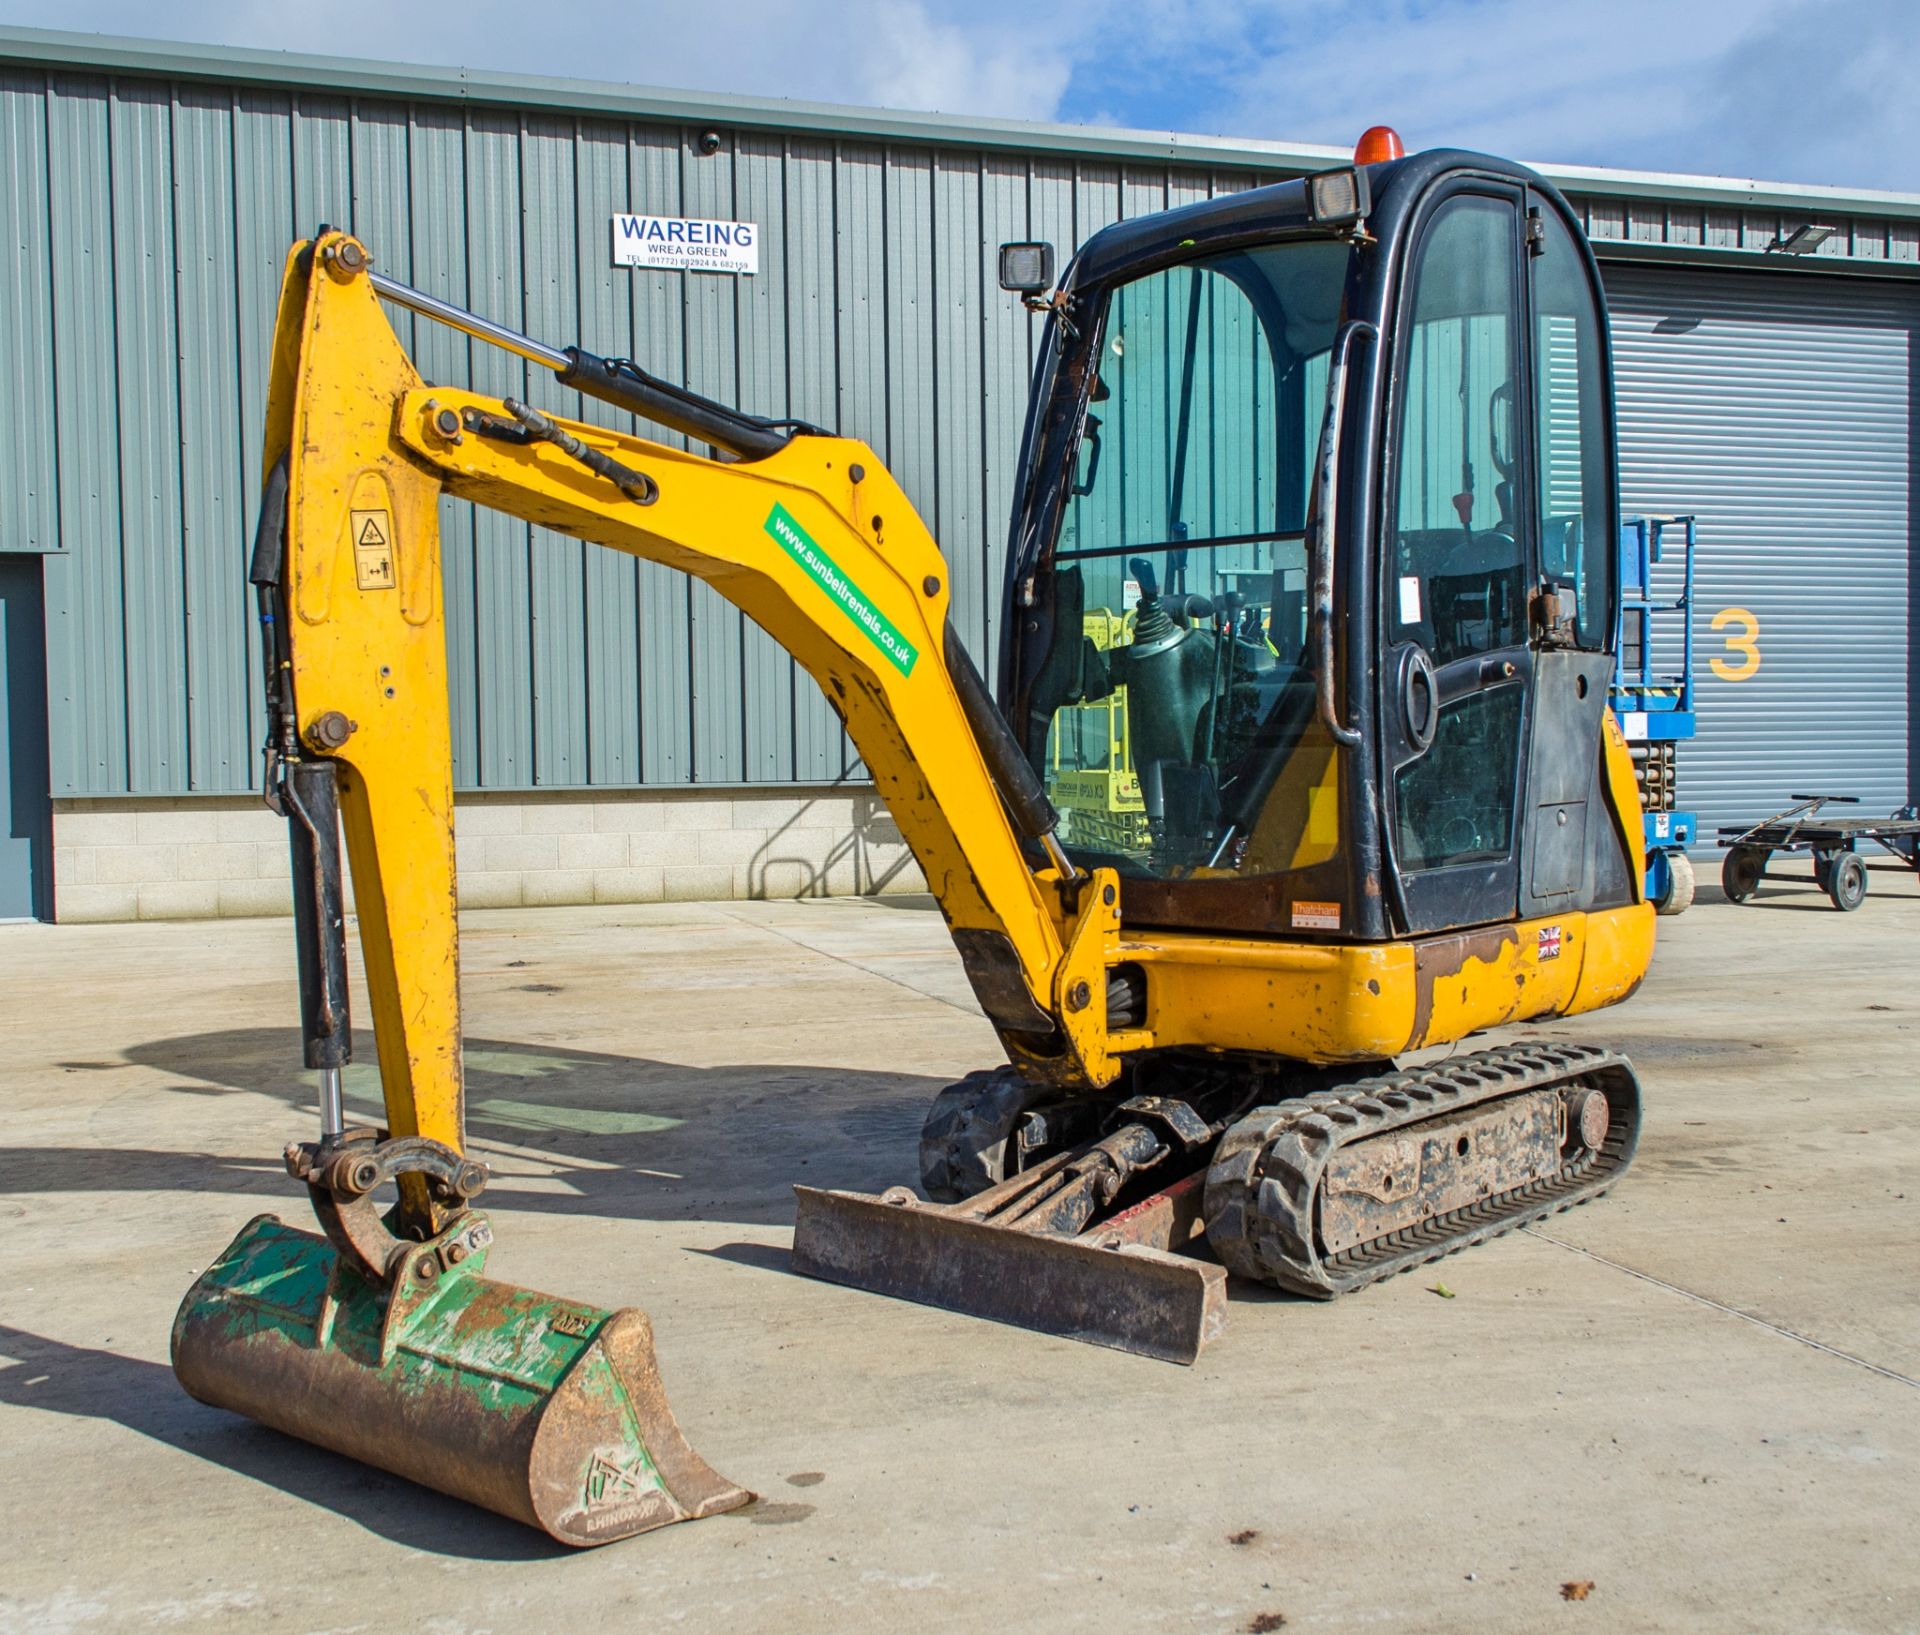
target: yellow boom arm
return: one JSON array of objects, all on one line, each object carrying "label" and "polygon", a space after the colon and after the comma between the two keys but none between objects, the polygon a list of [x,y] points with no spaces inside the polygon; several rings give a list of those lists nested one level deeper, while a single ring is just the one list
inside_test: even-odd
[{"label": "yellow boom arm", "polygon": [[294,251],[279,311],[266,457],[269,469],[289,452],[286,609],[300,752],[335,760],[391,1130],[461,1145],[451,756],[437,507],[442,490],[555,530],[679,569],[712,585],[793,653],[838,711],[940,904],[996,1021],[1044,1036],[1069,997],[1057,991],[1064,961],[1060,874],[1029,867],[963,709],[944,642],[950,595],[944,560],[904,494],[865,444],[807,436],[752,464],[733,464],[569,421],[564,432],[644,480],[627,492],[551,442],[475,434],[472,425],[522,431],[504,400],[424,384],[401,348],[369,281],[338,235]]}]

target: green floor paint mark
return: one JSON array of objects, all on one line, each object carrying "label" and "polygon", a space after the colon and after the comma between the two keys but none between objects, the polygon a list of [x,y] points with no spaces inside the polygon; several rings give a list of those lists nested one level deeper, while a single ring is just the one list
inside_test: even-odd
[{"label": "green floor paint mark", "polygon": [[627,1135],[659,1133],[679,1126],[684,1120],[649,1114],[576,1108],[496,1098],[471,1103],[471,1113],[475,1121],[528,1132],[553,1131],[602,1135]]},{"label": "green floor paint mark", "polygon": [[[475,1123],[527,1133],[564,1133],[619,1136],[653,1134],[676,1128],[686,1120],[613,1108],[598,1108],[498,1097],[487,1097],[469,1101],[469,1116]],[[539,1080],[582,1067],[579,1059],[560,1055],[534,1055],[482,1050],[468,1055],[467,1066],[474,1073]],[[378,1110],[385,1106],[377,1064],[349,1064],[343,1075],[343,1093],[351,1102]],[[604,1063],[593,1063],[594,1068],[604,1070]]]}]

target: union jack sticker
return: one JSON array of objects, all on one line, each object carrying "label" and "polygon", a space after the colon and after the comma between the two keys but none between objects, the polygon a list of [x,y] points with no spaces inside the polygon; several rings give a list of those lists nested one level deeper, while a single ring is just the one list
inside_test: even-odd
[{"label": "union jack sticker", "polygon": [[1560,956],[1562,948],[1562,928],[1558,924],[1541,927],[1537,934],[1537,958],[1541,961],[1556,959]]}]

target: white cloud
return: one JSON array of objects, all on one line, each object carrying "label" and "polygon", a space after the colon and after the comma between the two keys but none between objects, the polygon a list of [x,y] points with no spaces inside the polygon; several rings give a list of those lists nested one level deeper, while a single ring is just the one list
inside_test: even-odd
[{"label": "white cloud", "polygon": [[725,5],[615,4],[605,0],[553,0],[531,7],[522,0],[467,0],[452,32],[444,9],[379,0],[335,0],[326,8],[288,7],[279,0],[176,0],[162,15],[140,0],[75,0],[52,18],[43,6],[0,0],[0,18],[10,23],[142,36],[157,32],[190,41],[743,94],[1032,119],[1052,118],[1072,68],[1067,54],[1031,37],[1023,14],[1001,5],[952,6],[941,16],[920,0],[847,0],[831,5],[778,0],[726,0]]},{"label": "white cloud", "polygon": [[382,0],[339,0],[322,10],[271,0],[176,0],[161,14],[145,0],[73,0],[51,16],[44,1],[0,0],[0,19],[137,35],[161,27],[186,39],[778,97],[1042,120],[1062,118],[1343,145],[1375,121],[1396,124],[1412,146],[1463,144],[1532,159],[1920,189],[1920,104],[1907,82],[1920,55],[1920,2],[1901,0],[1375,0],[1360,8],[1304,0],[1050,0],[1043,10],[1011,0],[736,0],[701,8],[664,0],[468,0],[452,33],[443,10]]},{"label": "white cloud", "polygon": [[[1250,0],[1231,20],[1192,0],[1146,3],[1177,25],[1207,14],[1219,34],[1169,46],[1160,73],[1174,87],[1186,71],[1210,74],[1218,102],[1187,126],[1278,139],[1348,143],[1372,122],[1392,123],[1416,147],[1460,144],[1530,159],[1895,187],[1920,187],[1920,105],[1905,82],[1920,54],[1920,7],[1907,0],[1609,0],[1604,4],[1506,0],[1375,0],[1363,10],[1334,11],[1306,0]],[[1100,73],[1090,62],[1083,71],[1101,96]]]},{"label": "white cloud", "polygon": [[1700,112],[1702,138],[1716,135],[1750,158],[1754,173],[1818,182],[1920,190],[1920,102],[1913,93],[1913,69],[1920,60],[1920,8],[1903,0],[1867,1],[1838,10],[1824,4],[1798,4],[1739,41],[1728,52],[1711,101]]},{"label": "white cloud", "polygon": [[1064,50],[1029,39],[1021,29],[988,19],[983,29],[978,11],[973,11],[974,27],[935,20],[920,3],[885,4],[868,7],[873,34],[860,51],[866,70],[860,99],[884,106],[1033,120],[1053,119],[1070,77],[1072,64]]},{"label": "white cloud", "polygon": [[[1341,142],[1375,121],[1395,124],[1416,146],[1461,145],[1543,158],[1574,157],[1566,150],[1598,140],[1631,141],[1672,127],[1725,41],[1725,0],[1616,0],[1608,7],[1545,6],[1525,0],[1389,0],[1373,8],[1369,26],[1310,39],[1288,39],[1239,77],[1239,115],[1269,128],[1286,119],[1299,137]],[[1767,0],[1742,0],[1740,9],[1749,16],[1768,10]]]}]

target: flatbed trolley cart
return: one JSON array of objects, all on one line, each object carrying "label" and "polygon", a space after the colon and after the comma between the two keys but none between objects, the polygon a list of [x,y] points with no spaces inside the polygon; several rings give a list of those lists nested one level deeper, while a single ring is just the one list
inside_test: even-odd
[{"label": "flatbed trolley cart", "polygon": [[[1614,673],[1608,698],[1633,757],[1641,794],[1646,854],[1646,894],[1661,914],[1679,914],[1694,900],[1695,879],[1687,848],[1698,841],[1697,815],[1676,805],[1676,745],[1696,736],[1692,626],[1696,521],[1694,515],[1646,516],[1623,520],[1620,542],[1621,597]],[[1677,597],[1667,600],[1674,578],[1679,579]],[[1670,563],[1676,543],[1680,545],[1680,561]],[[1672,565],[1656,575],[1656,566],[1665,560]]]},{"label": "flatbed trolley cart", "polygon": [[1755,897],[1761,879],[1806,879],[1801,876],[1769,872],[1767,865],[1775,853],[1811,854],[1815,882],[1843,912],[1857,908],[1866,896],[1868,868],[1858,849],[1862,842],[1872,841],[1913,870],[1920,873],[1920,808],[1905,806],[1887,818],[1822,815],[1826,805],[1858,804],[1858,797],[1797,795],[1789,797],[1798,804],[1755,825],[1721,827],[1717,842],[1727,849],[1722,868],[1722,885],[1729,900],[1739,904]]}]

